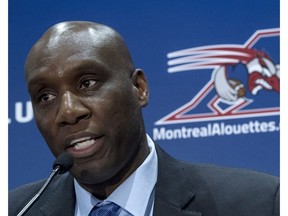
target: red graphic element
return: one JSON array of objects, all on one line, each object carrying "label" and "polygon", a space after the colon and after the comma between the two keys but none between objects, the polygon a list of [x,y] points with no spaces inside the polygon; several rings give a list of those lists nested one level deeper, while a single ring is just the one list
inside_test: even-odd
[{"label": "red graphic element", "polygon": [[[232,79],[227,77],[227,67],[241,63],[247,66],[248,78],[248,89],[252,94],[256,95],[261,89],[272,90],[279,92],[280,88],[280,72],[279,65],[275,65],[267,54],[251,48],[260,38],[268,37],[279,36],[281,30],[277,29],[258,30],[250,37],[244,45],[238,45],[234,44],[205,46],[187,49],[174,52],[168,54],[168,58],[175,58],[168,61],[169,68],[167,72],[171,73],[191,70],[208,69],[214,69],[210,80],[198,93],[191,101],[166,116],[155,123],[156,125],[180,123],[217,120],[264,116],[279,115],[279,107],[275,107],[255,109],[250,109],[241,110],[254,101],[244,97],[245,93],[245,86],[238,80]],[[187,114],[192,110],[210,93],[215,87],[217,94],[210,101],[207,105],[211,112],[194,114]],[[229,105],[223,108],[219,105],[222,103]]]},{"label": "red graphic element", "polygon": [[259,90],[264,89],[269,90],[273,90],[277,92],[280,92],[280,78],[279,80],[280,73],[279,69],[272,61],[266,53],[260,52],[255,51],[256,57],[246,64],[249,75],[248,82],[248,87],[252,94],[257,94]]},{"label": "red graphic element", "polygon": [[[275,91],[280,92],[280,80],[275,75],[271,77],[264,77],[258,72],[253,72],[249,77],[249,90],[252,92],[255,88],[257,84],[264,88],[268,90],[271,90],[271,86]],[[259,80],[264,80],[263,82],[259,82]]]}]

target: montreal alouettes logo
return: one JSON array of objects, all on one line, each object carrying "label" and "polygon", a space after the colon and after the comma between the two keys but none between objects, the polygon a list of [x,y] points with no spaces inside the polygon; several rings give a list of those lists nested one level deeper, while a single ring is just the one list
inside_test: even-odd
[{"label": "montreal alouettes logo", "polygon": [[[257,30],[243,45],[235,44],[225,44],[196,47],[188,49],[172,52],[168,54],[168,72],[171,73],[186,71],[206,69],[212,69],[212,74],[211,78],[203,88],[186,104],[162,118],[155,123],[157,125],[171,124],[203,121],[220,120],[241,118],[265,116],[279,115],[280,111],[279,104],[270,106],[268,100],[266,105],[252,106],[255,99],[262,91],[271,92],[277,97],[279,97],[280,87],[280,65],[274,62],[265,49],[258,50],[255,45],[265,39],[275,37],[279,37],[280,33],[279,28],[271,29]],[[201,104],[208,97],[212,98],[205,105],[209,111],[193,113],[193,110]],[[242,68],[236,72],[241,75],[241,79],[233,77],[236,75],[235,68],[240,66]]]}]

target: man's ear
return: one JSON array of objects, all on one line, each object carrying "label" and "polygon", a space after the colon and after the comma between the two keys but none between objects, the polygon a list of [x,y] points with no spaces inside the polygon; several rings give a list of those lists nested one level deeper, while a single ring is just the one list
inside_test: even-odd
[{"label": "man's ear", "polygon": [[137,69],[133,72],[132,76],[132,80],[134,87],[136,91],[136,96],[138,100],[141,107],[145,107],[148,103],[149,95],[148,83],[143,70],[139,69]]}]

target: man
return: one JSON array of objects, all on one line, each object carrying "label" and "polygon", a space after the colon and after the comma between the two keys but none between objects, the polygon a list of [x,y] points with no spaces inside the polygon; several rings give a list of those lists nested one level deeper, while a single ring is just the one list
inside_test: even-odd
[{"label": "man", "polygon": [[[210,165],[190,165],[176,160],[168,155],[146,135],[141,109],[148,104],[148,85],[143,70],[134,68],[131,57],[121,36],[111,28],[97,23],[76,21],[56,24],[49,29],[30,50],[25,66],[26,78],[37,125],[55,158],[63,152],[71,153],[74,163],[69,173],[57,176],[32,208],[28,210],[27,215],[77,215],[88,215],[91,210],[102,211],[102,207],[112,203],[116,213],[106,215],[163,216],[182,216],[187,215],[202,216],[266,216],[279,215],[279,178],[265,174],[246,170],[222,168]],[[16,215],[43,185],[43,181],[19,187],[9,193],[9,215]]]}]

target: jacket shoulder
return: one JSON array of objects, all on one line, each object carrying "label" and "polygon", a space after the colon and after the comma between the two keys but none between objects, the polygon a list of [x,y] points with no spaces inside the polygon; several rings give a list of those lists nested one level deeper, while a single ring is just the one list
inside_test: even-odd
[{"label": "jacket shoulder", "polygon": [[198,164],[190,165],[186,163],[182,164],[185,171],[193,185],[196,194],[195,199],[202,199],[201,196],[207,196],[208,193],[213,198],[218,210],[221,214],[219,215],[237,215],[237,212],[241,212],[253,213],[254,211],[254,215],[279,215],[279,188],[280,182],[279,177],[264,173],[247,169],[231,168],[202,164]]},{"label": "jacket shoulder", "polygon": [[[23,185],[17,188],[10,190],[8,194],[8,207],[9,215],[17,215],[21,210],[33,197],[41,188],[45,183],[47,179],[43,179],[38,181]],[[36,202],[35,205],[39,205],[42,201],[46,199],[47,195],[55,190],[58,190],[59,186],[64,185],[68,181],[73,183],[70,178],[72,177],[68,174],[62,174],[64,175],[59,175],[55,176],[48,186],[43,192],[43,193]]]},{"label": "jacket shoulder", "polygon": [[159,165],[158,174],[158,181],[156,191],[156,197],[171,205],[175,206],[175,200],[182,204],[178,206],[183,209],[195,212],[200,212],[204,215],[222,216],[231,215],[236,216],[241,215],[266,216],[279,215],[279,177],[256,171],[245,169],[223,167],[210,164],[198,164],[187,162],[177,160],[169,155],[162,149],[156,145]]},{"label": "jacket shoulder", "polygon": [[15,206],[23,205],[27,204],[23,202],[28,202],[40,189],[44,184],[46,180],[44,179],[38,181],[23,185],[12,190],[10,190],[8,195],[9,197],[9,211],[11,207],[12,208],[15,209]]}]

